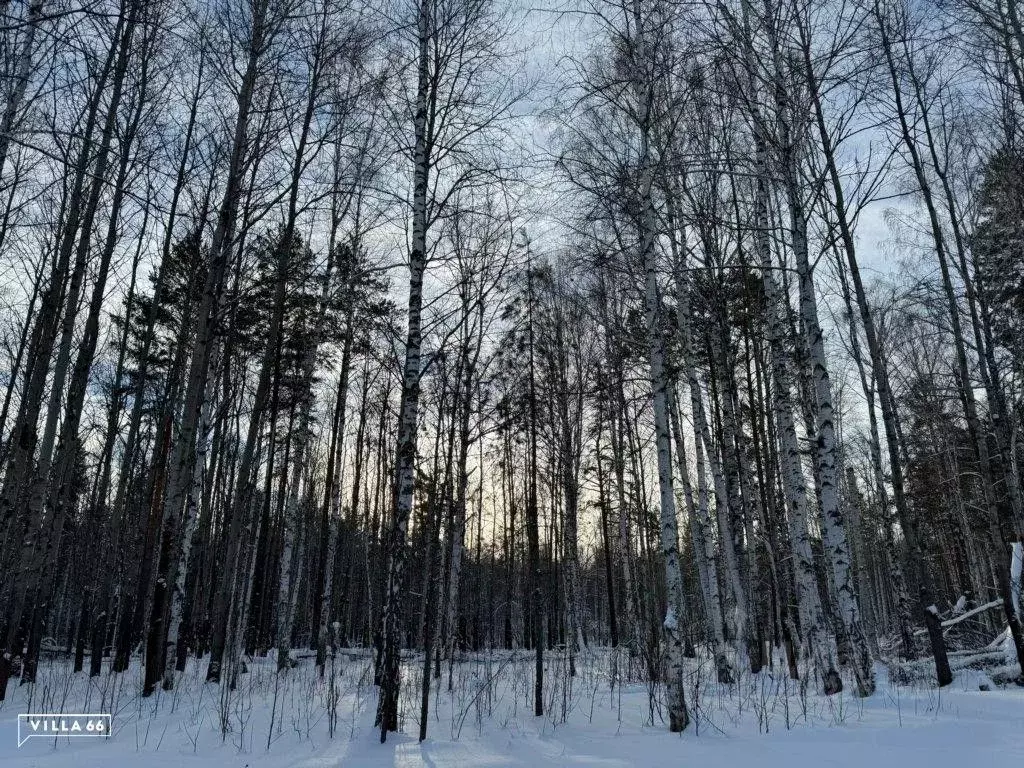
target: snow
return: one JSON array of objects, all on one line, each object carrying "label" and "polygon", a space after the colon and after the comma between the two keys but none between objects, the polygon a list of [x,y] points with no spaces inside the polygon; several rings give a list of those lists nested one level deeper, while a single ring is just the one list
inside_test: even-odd
[{"label": "snow", "polygon": [[[299,665],[278,677],[273,658],[253,660],[234,692],[201,682],[206,668],[192,660],[176,691],[144,699],[138,696],[141,671],[136,665],[125,675],[89,679],[62,661],[45,664],[35,687],[12,685],[0,710],[0,764],[6,768],[216,768],[286,768],[512,766],[670,766],[789,768],[806,765],[869,768],[950,768],[1019,766],[1024,755],[1024,688],[995,688],[984,675],[964,670],[948,688],[894,685],[883,666],[877,667],[878,691],[865,701],[845,693],[825,699],[784,676],[784,664],[728,687],[715,684],[712,660],[688,661],[687,697],[695,720],[683,735],[670,734],[660,718],[659,689],[652,707],[647,685],[635,680],[644,664],[607,649],[585,652],[577,659],[578,677],[568,678],[565,655],[549,652],[545,684],[547,716],[532,716],[532,657],[524,651],[469,655],[454,665],[452,692],[447,688],[447,665],[432,687],[428,740],[417,744],[421,660],[410,657],[404,666],[402,734],[391,734],[383,746],[373,725],[375,702],[371,663],[366,652],[338,655],[332,677],[336,696],[334,736],[329,737],[329,687],[302,652]],[[17,748],[16,714],[30,712],[112,712],[112,738],[34,738]]]},{"label": "snow", "polygon": [[678,626],[674,610],[671,606],[669,606],[664,620],[664,627],[667,631],[672,632],[676,630]]}]

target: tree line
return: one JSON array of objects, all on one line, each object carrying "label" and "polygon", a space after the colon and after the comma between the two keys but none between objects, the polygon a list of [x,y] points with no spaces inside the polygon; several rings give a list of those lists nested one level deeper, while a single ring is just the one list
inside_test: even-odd
[{"label": "tree line", "polygon": [[[10,0],[1,4],[0,265],[3,275],[0,447],[0,700],[15,678],[30,684],[48,653],[72,654],[76,673],[123,674],[140,662],[142,696],[173,688],[189,657],[201,659],[207,682],[233,688],[249,657],[274,653],[282,675],[308,647],[321,671],[341,646],[373,647],[381,740],[400,727],[403,649],[416,649],[422,668],[420,738],[426,738],[430,694],[465,651],[505,647],[535,654],[534,713],[544,714],[545,653],[564,654],[570,675],[591,646],[623,647],[630,677],[660,684],[669,729],[687,728],[688,658],[707,657],[721,685],[773,665],[825,694],[873,695],[876,661],[926,662],[939,686],[949,684],[965,642],[949,618],[971,613],[987,641],[1005,632],[1020,674],[1024,661],[1020,590],[1024,514],[1020,481],[1024,204],[1024,31],[1014,5],[995,0],[907,3],[897,0],[582,0],[538,14],[498,0],[398,0],[383,7],[346,0]],[[548,24],[585,41],[584,50],[524,44]]]}]

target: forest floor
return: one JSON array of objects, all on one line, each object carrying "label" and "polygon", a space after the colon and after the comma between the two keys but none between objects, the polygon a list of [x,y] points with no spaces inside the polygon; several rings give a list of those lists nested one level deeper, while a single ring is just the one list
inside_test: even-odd
[{"label": "forest floor", "polygon": [[[431,690],[428,740],[418,743],[422,663],[410,658],[404,668],[402,733],[391,734],[382,746],[373,722],[376,699],[369,656],[358,652],[340,654],[322,679],[308,657],[279,677],[271,658],[252,661],[235,690],[202,683],[205,666],[192,660],[175,691],[143,699],[139,694],[141,670],[133,666],[127,674],[94,678],[71,674],[69,662],[53,660],[42,667],[35,687],[12,685],[0,710],[0,764],[6,768],[271,768],[527,766],[669,766],[789,768],[796,766],[856,766],[860,768],[1000,768],[1024,762],[1024,688],[979,689],[988,679],[974,672],[961,672],[951,686],[940,690],[926,684],[895,686],[883,665],[877,666],[878,690],[870,699],[857,699],[848,692],[827,698],[803,690],[778,668],[723,687],[713,681],[709,662],[692,662],[687,693],[694,720],[683,735],[668,733],[660,715],[660,690],[629,681],[628,660],[620,653],[599,649],[578,660],[576,677],[568,677],[565,656],[549,653],[545,681],[547,715],[532,715],[533,659],[525,652],[497,652],[466,657],[453,666],[450,692],[447,666]],[[112,713],[113,729],[110,738],[31,738],[18,747],[17,713]]]}]

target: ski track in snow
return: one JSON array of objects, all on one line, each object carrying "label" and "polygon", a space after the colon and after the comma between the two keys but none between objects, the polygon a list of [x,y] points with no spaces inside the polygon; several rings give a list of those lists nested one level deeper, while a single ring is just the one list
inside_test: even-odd
[{"label": "ski track in snow", "polygon": [[[709,660],[697,671],[691,666],[687,697],[693,710],[695,683],[701,683],[700,714],[683,735],[670,734],[658,718],[650,725],[647,686],[630,682],[609,692],[609,652],[600,651],[584,662],[568,696],[558,654],[550,656],[547,683],[551,716],[532,717],[532,661],[521,652],[512,662],[506,655],[455,664],[455,694],[447,692],[447,667],[434,685],[427,742],[417,743],[420,691],[419,662],[405,667],[403,731],[381,744],[373,722],[376,699],[366,658],[353,657],[338,664],[338,723],[334,738],[328,738],[324,686],[306,659],[279,685],[274,737],[266,748],[275,679],[272,660],[256,659],[232,700],[231,731],[224,739],[219,729],[219,687],[200,683],[204,668],[192,661],[175,694],[144,700],[135,694],[140,671],[134,667],[119,680],[106,675],[93,681],[92,698],[86,699],[86,676],[72,676],[64,663],[46,665],[34,692],[13,682],[0,712],[0,766],[6,768],[339,768],[506,766],[585,766],[604,767],[694,765],[704,768],[826,766],[869,768],[998,768],[1024,765],[1024,689],[978,690],[978,676],[965,672],[947,689],[891,685],[884,667],[878,667],[879,690],[870,700],[857,700],[846,692],[830,699],[810,694],[803,700],[792,682],[763,673],[727,688],[708,683]],[[109,739],[32,738],[18,749],[16,714],[31,711],[96,711],[102,685],[114,716],[114,736]],[[789,704],[790,729],[786,727],[785,702]]]}]

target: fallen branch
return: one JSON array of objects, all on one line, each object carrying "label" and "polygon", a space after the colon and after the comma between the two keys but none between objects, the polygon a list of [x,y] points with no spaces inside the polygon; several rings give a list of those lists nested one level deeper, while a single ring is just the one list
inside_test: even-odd
[{"label": "fallen branch", "polygon": [[[1002,601],[998,599],[976,607],[966,612],[941,622],[941,626],[944,632],[950,628],[971,617],[991,609],[1002,606]],[[926,634],[927,630],[923,628],[915,631],[915,636],[920,636]]]}]

